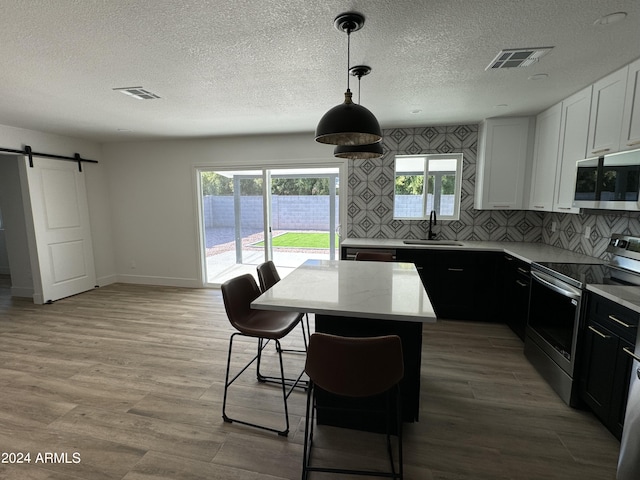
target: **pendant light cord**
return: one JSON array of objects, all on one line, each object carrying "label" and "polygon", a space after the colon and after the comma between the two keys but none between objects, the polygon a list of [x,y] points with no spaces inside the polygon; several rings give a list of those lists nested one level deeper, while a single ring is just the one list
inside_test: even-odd
[{"label": "pendant light cord", "polygon": [[347,53],[347,91],[349,91],[350,84],[349,80],[350,72],[349,73],[350,65],[350,34],[351,32],[349,28],[347,31],[348,44]]}]

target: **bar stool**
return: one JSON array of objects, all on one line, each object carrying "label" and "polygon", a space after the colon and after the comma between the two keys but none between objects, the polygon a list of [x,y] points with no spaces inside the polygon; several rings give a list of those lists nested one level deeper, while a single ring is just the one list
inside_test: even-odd
[{"label": "bar stool", "polygon": [[[261,290],[263,293],[281,280],[273,261],[267,261],[257,266],[257,273]],[[304,350],[294,349],[283,349],[284,352],[306,353],[307,349],[307,339],[310,334],[309,319],[307,313],[300,313],[300,324],[302,328],[302,332],[304,344]],[[304,317],[304,321],[302,321],[302,317]]]},{"label": "bar stool", "polygon": [[[266,430],[275,432],[282,436],[287,436],[289,431],[289,424],[287,399],[296,386],[306,388],[308,382],[300,380],[304,371],[295,379],[285,378],[280,342],[300,321],[300,314],[293,312],[283,312],[252,309],[251,304],[261,293],[252,274],[246,274],[224,282],[221,287],[226,313],[231,324],[237,331],[232,334],[230,338],[225,381],[222,416],[225,422],[230,423],[234,422]],[[257,378],[259,382],[268,382],[275,383],[281,386],[284,406],[285,428],[281,430],[229,417],[226,413],[226,408],[228,389],[254,362],[257,362]],[[229,381],[232,350],[234,338],[239,335],[258,339],[258,353]],[[271,339],[275,342],[278,352],[280,372],[280,377],[265,376],[260,373],[260,365],[262,352]]]},{"label": "bar stool", "polygon": [[389,252],[364,251],[363,251],[358,251],[355,256],[355,261],[373,261],[390,262],[394,260],[393,254]]},{"label": "bar stool", "polygon": [[[403,479],[403,475],[401,402],[399,384],[404,374],[404,369],[401,339],[396,335],[372,337],[344,337],[321,333],[314,333],[309,340],[305,370],[310,379],[307,398],[302,480],[306,480],[310,472],[375,476]],[[391,472],[370,471],[319,466],[311,466],[311,451],[313,443],[313,436],[315,412],[319,408],[316,403],[316,388],[338,397],[365,398],[382,395],[386,397],[386,409],[376,411],[385,417],[387,449],[390,461]],[[391,436],[394,431],[397,437],[398,451],[398,467],[397,472],[393,456]],[[361,414],[361,408],[353,409]],[[396,420],[392,426],[391,418]]]}]

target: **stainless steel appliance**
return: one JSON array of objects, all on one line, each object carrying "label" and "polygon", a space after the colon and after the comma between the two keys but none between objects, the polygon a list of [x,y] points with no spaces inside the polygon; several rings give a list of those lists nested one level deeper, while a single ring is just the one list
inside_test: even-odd
[{"label": "stainless steel appliance", "polygon": [[574,380],[577,353],[584,307],[583,294],[588,284],[607,284],[640,285],[640,238],[613,234],[607,250],[612,255],[609,263],[595,264],[563,263],[532,263],[531,268],[531,284],[529,316],[525,339],[525,355],[565,402],[573,407],[578,405],[578,382]]},{"label": "stainless steel appliance", "polygon": [[640,150],[620,152],[577,161],[576,183],[573,206],[581,208],[624,210],[640,211]]}]

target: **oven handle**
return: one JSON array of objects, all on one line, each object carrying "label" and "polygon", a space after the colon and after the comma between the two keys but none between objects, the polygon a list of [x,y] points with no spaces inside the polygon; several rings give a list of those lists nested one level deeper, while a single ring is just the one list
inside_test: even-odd
[{"label": "oven handle", "polygon": [[545,286],[558,293],[562,295],[571,299],[579,300],[581,297],[581,292],[565,284],[558,281],[552,277],[541,272],[533,271],[532,269],[531,274],[534,279]]}]

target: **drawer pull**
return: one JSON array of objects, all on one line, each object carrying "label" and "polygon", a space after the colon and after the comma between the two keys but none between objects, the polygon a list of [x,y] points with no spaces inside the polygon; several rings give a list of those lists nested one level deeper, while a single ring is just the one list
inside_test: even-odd
[{"label": "drawer pull", "polygon": [[606,153],[610,151],[612,149],[608,148],[604,148],[606,149],[596,150],[595,150],[590,153],[598,155],[596,154]]},{"label": "drawer pull", "polygon": [[588,326],[589,330],[590,330],[601,337],[606,339],[609,338],[611,337],[609,336],[604,334],[599,331],[593,327],[592,326]]},{"label": "drawer pull", "polygon": [[449,266],[448,271],[453,272],[462,272],[465,270],[462,268],[456,268],[450,267]]},{"label": "drawer pull", "polygon": [[638,145],[640,144],[640,140],[635,141],[629,142],[625,145],[629,146],[633,146]]},{"label": "drawer pull", "polygon": [[624,352],[626,353],[634,359],[634,360],[639,361],[640,361],[640,357],[636,355],[632,351],[627,348],[629,347],[623,347]]},{"label": "drawer pull", "polygon": [[621,325],[626,328],[635,328],[638,326],[630,325],[618,319],[613,315],[609,315],[608,318],[617,323]]},{"label": "drawer pull", "polygon": [[521,287],[527,287],[528,285],[528,284],[519,280],[516,280],[516,284]]},{"label": "drawer pull", "polygon": [[556,208],[559,210],[570,210],[573,208],[571,207],[563,207],[557,206]]},{"label": "drawer pull", "polygon": [[518,267],[517,270],[521,273],[525,274],[529,274],[530,273],[529,270],[525,269],[521,267]]}]

